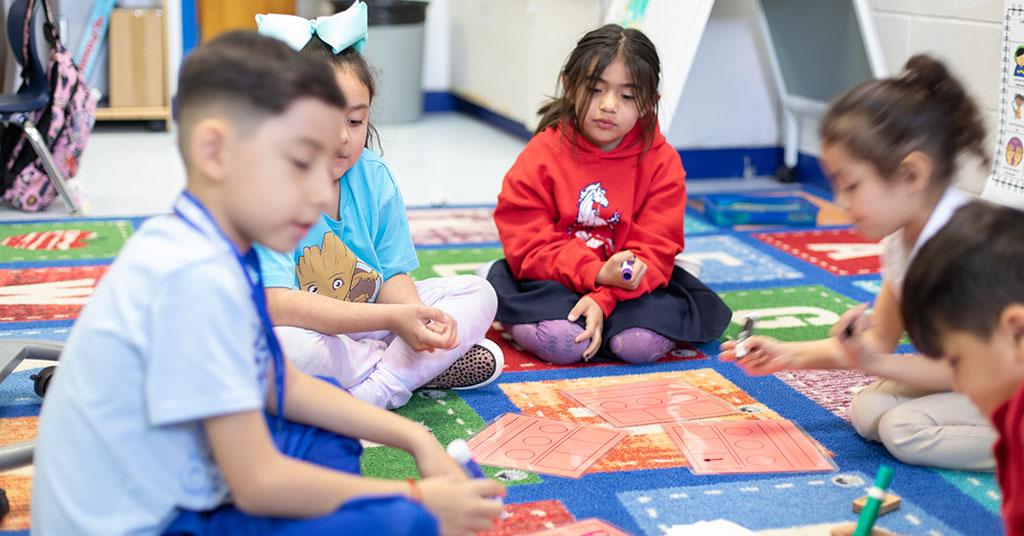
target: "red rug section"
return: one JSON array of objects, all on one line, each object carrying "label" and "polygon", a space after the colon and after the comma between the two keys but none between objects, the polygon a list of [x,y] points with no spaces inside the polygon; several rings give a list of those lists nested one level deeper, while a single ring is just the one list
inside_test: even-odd
[{"label": "red rug section", "polygon": [[820,267],[840,276],[874,274],[880,271],[881,244],[867,240],[852,229],[837,229],[753,234],[754,237],[805,261]]},{"label": "red rug section", "polygon": [[0,322],[24,322],[74,319],[91,295],[97,283],[108,269],[109,265],[101,266],[63,267],[0,270]]},{"label": "red rug section", "polygon": [[[629,365],[620,361],[612,362],[579,362],[568,365],[555,365],[542,360],[524,349],[514,342],[509,335],[498,327],[492,327],[487,334],[487,338],[496,343],[502,350],[505,363],[503,371],[509,372],[578,368],[585,367]],[[657,362],[667,362],[684,361],[709,358],[708,356],[686,343],[681,343]]]},{"label": "red rug section", "polygon": [[509,514],[507,519],[497,522],[490,530],[479,532],[477,536],[506,536],[528,534],[552,528],[576,520],[558,500],[540,501],[506,505],[506,510]]}]

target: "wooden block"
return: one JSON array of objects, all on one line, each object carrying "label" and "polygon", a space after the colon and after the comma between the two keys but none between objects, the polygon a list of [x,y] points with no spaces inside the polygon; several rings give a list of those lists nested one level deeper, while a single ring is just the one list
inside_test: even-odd
[{"label": "wooden block", "polygon": [[[899,508],[901,501],[900,497],[890,493],[883,502],[879,510],[879,516],[886,514]],[[868,497],[864,496],[853,501],[852,506],[853,513],[860,513],[866,504]]]}]

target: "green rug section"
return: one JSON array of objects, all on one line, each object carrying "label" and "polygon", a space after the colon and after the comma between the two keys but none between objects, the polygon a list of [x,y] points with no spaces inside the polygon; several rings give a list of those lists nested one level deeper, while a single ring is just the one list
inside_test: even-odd
[{"label": "green rug section", "polygon": [[0,262],[46,261],[80,259],[114,258],[133,231],[133,225],[127,220],[79,221],[66,221],[42,223],[6,224],[0,227]]},{"label": "green rug section", "polygon": [[[417,391],[406,405],[396,410],[396,413],[421,424],[430,423],[429,428],[442,445],[446,445],[455,438],[465,439],[483,429],[487,423],[475,412],[452,390],[421,389]],[[401,450],[380,445],[367,447],[361,458],[361,467],[363,475],[368,477],[392,479],[416,478],[420,476],[412,456]],[[538,483],[542,480],[534,473],[488,466],[481,466],[484,473],[509,485]]]},{"label": "green rug section", "polygon": [[[843,313],[860,303],[820,285],[805,286],[724,292],[719,294],[733,312],[732,321],[723,335],[721,340],[732,340],[736,338],[748,313],[756,313],[758,317],[754,332],[785,341],[811,341],[829,337],[829,331]],[[911,344],[909,338],[904,334],[899,344]]]},{"label": "green rug section", "polygon": [[415,280],[421,280],[429,278],[469,274],[473,274],[476,267],[486,262],[503,257],[503,250],[499,248],[447,248],[443,249],[420,249],[416,251],[421,266],[409,274]]},{"label": "green rug section", "polygon": [[759,318],[755,326],[756,333],[787,341],[810,341],[828,337],[830,328],[838,321],[841,314],[859,302],[818,285],[726,292],[719,294],[733,312],[733,320],[723,336],[725,340],[735,339],[742,326],[740,324],[749,313],[756,313]]},{"label": "green rug section", "polygon": [[964,493],[995,514],[999,515],[1001,506],[1001,492],[995,475],[991,473],[981,473],[939,469],[932,469]]}]

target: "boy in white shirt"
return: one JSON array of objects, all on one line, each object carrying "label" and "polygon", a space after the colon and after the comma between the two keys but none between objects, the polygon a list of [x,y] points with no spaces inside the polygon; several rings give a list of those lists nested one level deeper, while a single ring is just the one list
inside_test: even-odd
[{"label": "boy in white shirt", "polygon": [[[503,495],[503,486],[490,480],[469,481],[425,427],[357,400],[333,384],[303,374],[284,359],[272,331],[253,243],[258,242],[279,251],[290,251],[320,215],[332,178],[328,172],[333,145],[325,144],[340,130],[345,102],[326,64],[300,56],[281,42],[245,31],[225,35],[193,51],[182,66],[178,95],[179,145],[188,175],[186,190],[174,205],[174,214],[149,220],[129,241],[76,321],[44,405],[40,421],[32,504],[33,534],[437,534],[458,534],[486,528],[503,507],[488,496]],[[371,479],[359,476],[359,443],[357,437],[403,449],[414,455],[424,480],[403,482]],[[445,320],[438,309],[411,306],[395,320],[421,330],[429,319]]]}]

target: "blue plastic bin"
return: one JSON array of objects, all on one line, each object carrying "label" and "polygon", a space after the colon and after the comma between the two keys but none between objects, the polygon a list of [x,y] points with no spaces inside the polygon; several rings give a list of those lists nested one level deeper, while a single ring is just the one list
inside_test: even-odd
[{"label": "blue plastic bin", "polygon": [[803,197],[795,196],[762,196],[727,194],[702,195],[705,213],[715,224],[725,227],[736,225],[775,225],[812,226],[816,224],[818,207]]}]

